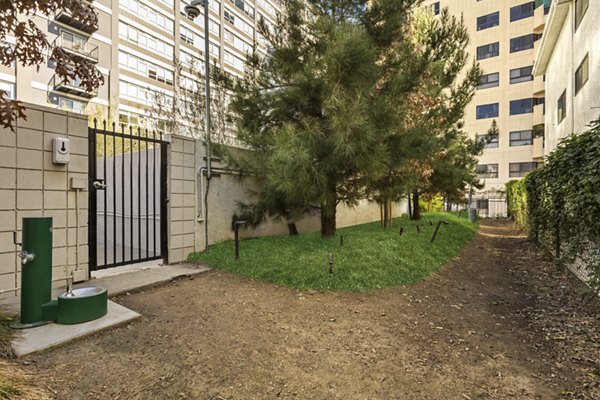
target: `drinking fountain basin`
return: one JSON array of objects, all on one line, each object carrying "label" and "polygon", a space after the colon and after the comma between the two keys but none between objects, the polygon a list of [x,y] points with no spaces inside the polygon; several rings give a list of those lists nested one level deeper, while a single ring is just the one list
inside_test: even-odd
[{"label": "drinking fountain basin", "polygon": [[58,296],[57,303],[57,309],[56,322],[63,324],[75,324],[90,321],[104,316],[107,312],[107,305],[108,299],[107,294],[107,289],[99,287],[88,287],[86,288],[81,288],[66,292]]}]

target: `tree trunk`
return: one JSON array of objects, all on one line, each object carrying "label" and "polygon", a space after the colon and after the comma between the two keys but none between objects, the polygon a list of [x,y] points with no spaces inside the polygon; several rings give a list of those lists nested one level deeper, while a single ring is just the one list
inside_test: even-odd
[{"label": "tree trunk", "polygon": [[411,196],[409,193],[408,198],[408,211],[409,219],[413,220],[412,219],[412,215],[413,216],[411,200]]},{"label": "tree trunk", "polygon": [[418,190],[414,190],[412,194],[413,202],[413,211],[412,215],[411,220],[420,220],[421,217],[419,203],[419,194]]},{"label": "tree trunk", "polygon": [[383,210],[383,227],[384,229],[389,227],[389,213],[388,204],[387,200],[382,204]]},{"label": "tree trunk", "polygon": [[446,197],[446,210],[447,212],[451,212],[452,210],[452,204],[449,197]]},{"label": "tree trunk", "polygon": [[325,199],[321,203],[321,233],[322,237],[331,237],[335,235],[336,229],[336,216],[337,196],[336,183],[334,179],[329,179],[327,187],[327,191]]},{"label": "tree trunk", "polygon": [[336,229],[336,210],[335,203],[331,204],[327,203],[321,205],[321,233],[322,237],[331,237],[335,235]]},{"label": "tree trunk", "polygon": [[296,236],[298,235],[298,231],[295,223],[293,222],[287,224],[288,228],[289,237],[290,236]]}]

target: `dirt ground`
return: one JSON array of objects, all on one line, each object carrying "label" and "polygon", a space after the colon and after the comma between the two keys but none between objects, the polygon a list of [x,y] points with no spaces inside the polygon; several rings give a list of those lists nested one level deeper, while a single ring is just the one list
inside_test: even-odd
[{"label": "dirt ground", "polygon": [[507,222],[484,222],[477,236],[455,261],[436,275],[414,285],[364,293],[302,292],[215,271],[116,299],[120,303],[143,314],[141,320],[18,362],[52,391],[57,399],[376,399],[600,399],[600,307],[597,301],[581,309],[581,285],[551,263],[540,259],[533,248]]}]

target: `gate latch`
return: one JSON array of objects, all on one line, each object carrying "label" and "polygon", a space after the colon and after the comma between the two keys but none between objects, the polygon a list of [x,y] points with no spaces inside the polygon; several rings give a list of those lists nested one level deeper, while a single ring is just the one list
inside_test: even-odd
[{"label": "gate latch", "polygon": [[92,184],[95,189],[99,190],[103,190],[107,188],[107,186],[104,182],[104,179],[95,179]]}]

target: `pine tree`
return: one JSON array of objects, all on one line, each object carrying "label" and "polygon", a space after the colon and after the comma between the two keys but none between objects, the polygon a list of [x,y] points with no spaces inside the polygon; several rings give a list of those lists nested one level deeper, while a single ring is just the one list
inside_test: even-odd
[{"label": "pine tree", "polygon": [[256,204],[259,210],[269,210],[286,218],[294,218],[311,210],[320,212],[322,236],[332,236],[336,228],[336,206],[342,202],[351,206],[368,196],[368,183],[385,175],[391,153],[389,137],[398,134],[398,123],[410,108],[405,101],[412,89],[416,87],[427,64],[425,59],[417,54],[406,23],[417,0],[380,0],[371,2],[346,0],[305,1],[291,0],[286,5],[287,13],[272,30],[262,24],[261,33],[271,45],[270,54],[265,60],[255,56],[248,64],[248,76],[236,86],[231,108],[237,117],[238,138],[242,145],[252,150],[249,154],[227,155],[230,165],[239,170],[244,178],[252,177],[259,185]]}]

